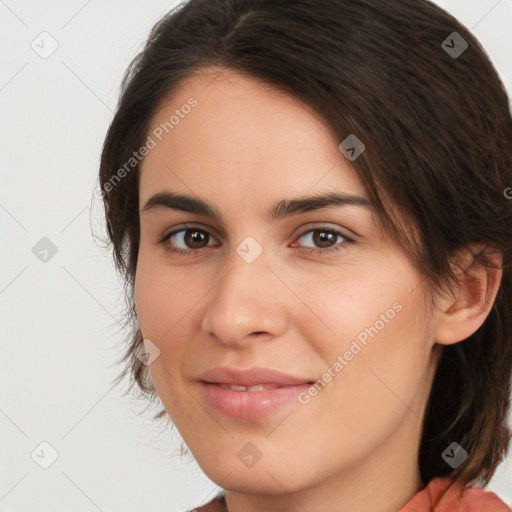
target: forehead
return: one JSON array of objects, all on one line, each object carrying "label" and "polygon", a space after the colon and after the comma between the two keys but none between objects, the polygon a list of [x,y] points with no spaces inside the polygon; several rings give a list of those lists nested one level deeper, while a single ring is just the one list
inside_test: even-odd
[{"label": "forehead", "polygon": [[141,163],[140,184],[141,201],[165,187],[175,190],[191,192],[203,196],[257,196],[261,198],[270,194],[277,200],[287,195],[296,195],[331,190],[364,195],[364,190],[354,170],[338,148],[340,142],[334,132],[318,114],[299,100],[269,85],[230,70],[206,68],[185,80],[163,100],[150,125],[149,134],[156,143]]}]

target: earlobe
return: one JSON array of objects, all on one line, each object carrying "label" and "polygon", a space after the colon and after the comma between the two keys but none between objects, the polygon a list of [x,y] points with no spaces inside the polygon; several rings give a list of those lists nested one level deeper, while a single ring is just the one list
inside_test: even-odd
[{"label": "earlobe", "polygon": [[[453,289],[453,295],[446,291],[437,294],[434,315],[435,328],[434,333],[435,343],[447,345],[462,341],[470,336],[480,328],[490,312],[499,289],[502,277],[502,254],[498,251],[494,251],[482,244],[473,245],[457,254],[452,265],[458,278],[458,282]],[[479,254],[491,262],[491,266],[480,261]]]}]

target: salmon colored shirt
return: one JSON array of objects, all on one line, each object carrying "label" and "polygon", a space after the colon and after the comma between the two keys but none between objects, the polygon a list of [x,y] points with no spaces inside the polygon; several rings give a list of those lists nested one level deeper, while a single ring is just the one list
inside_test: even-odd
[{"label": "salmon colored shirt", "polygon": [[[494,493],[475,486],[465,486],[461,483],[457,483],[446,477],[438,477],[431,480],[428,485],[417,493],[396,512],[512,512],[510,508]],[[228,512],[224,491],[209,502],[200,507],[189,512]]]}]

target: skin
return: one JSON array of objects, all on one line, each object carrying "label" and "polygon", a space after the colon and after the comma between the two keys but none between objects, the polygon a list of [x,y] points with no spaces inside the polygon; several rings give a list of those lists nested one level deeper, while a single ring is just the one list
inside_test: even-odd
[{"label": "skin", "polygon": [[[297,100],[255,80],[227,70],[206,69],[184,82],[166,99],[152,121],[152,129],[165,121],[193,95],[199,104],[152,149],[142,162],[139,186],[141,234],[136,277],[136,304],[141,333],[161,350],[150,367],[151,376],[165,408],[206,476],[226,490],[230,512],[316,511],[394,512],[423,487],[419,474],[418,453],[423,415],[439,356],[438,345],[454,343],[472,334],[485,321],[499,286],[501,271],[474,270],[475,279],[463,281],[454,298],[445,293],[433,296],[438,309],[429,308],[431,296],[420,286],[421,278],[400,248],[392,244],[375,222],[370,210],[359,206],[339,206],[293,215],[273,223],[265,219],[265,210],[282,199],[335,191],[368,197],[353,168],[338,148],[340,140],[317,114]],[[203,397],[196,377],[209,368],[224,365],[239,367],[264,366],[312,380],[320,378],[365,327],[371,326],[396,302],[403,307],[307,406],[295,401],[258,420],[233,419],[220,414]],[[222,222],[203,215],[172,210],[141,212],[148,198],[163,190],[199,196],[220,209]],[[187,222],[206,233],[194,256],[170,254],[158,240]],[[249,235],[261,245],[263,253],[250,264],[238,255],[235,248]],[[261,452],[261,459],[250,468],[242,464],[236,453],[249,441]],[[341,231],[355,241],[349,245],[340,235],[322,246],[314,235],[326,229]],[[188,249],[182,232],[166,242],[176,248]],[[320,250],[341,245],[339,252],[308,254],[311,247]]]}]

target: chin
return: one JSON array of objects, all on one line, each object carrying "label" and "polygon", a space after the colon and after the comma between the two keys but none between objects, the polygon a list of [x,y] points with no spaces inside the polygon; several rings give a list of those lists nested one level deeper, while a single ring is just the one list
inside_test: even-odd
[{"label": "chin", "polygon": [[220,454],[218,459],[216,453],[212,458],[208,453],[204,459],[196,458],[197,463],[210,480],[219,486],[229,491],[249,493],[275,495],[287,492],[294,492],[303,487],[307,487],[311,482],[303,481],[303,478],[312,478],[309,470],[306,475],[292,473],[286,460],[276,461],[263,457],[251,467],[246,467],[233,453],[233,461],[228,461],[227,456],[231,459],[232,455]]}]

